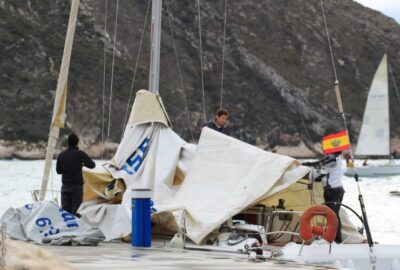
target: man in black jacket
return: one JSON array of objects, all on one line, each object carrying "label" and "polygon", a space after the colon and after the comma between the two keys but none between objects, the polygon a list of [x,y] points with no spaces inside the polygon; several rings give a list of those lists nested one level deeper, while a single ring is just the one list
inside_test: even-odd
[{"label": "man in black jacket", "polygon": [[95,168],[95,162],[84,152],[78,149],[79,137],[72,133],[68,138],[68,149],[60,153],[57,160],[56,170],[58,174],[62,174],[62,178],[61,199],[62,209],[74,215],[77,215],[77,211],[83,199],[83,184],[82,167],[85,166],[89,168]]},{"label": "man in black jacket", "polygon": [[227,110],[223,109],[219,109],[216,114],[214,120],[214,121],[207,122],[204,126],[210,128],[227,135],[230,135],[230,129],[228,125],[228,114]]}]

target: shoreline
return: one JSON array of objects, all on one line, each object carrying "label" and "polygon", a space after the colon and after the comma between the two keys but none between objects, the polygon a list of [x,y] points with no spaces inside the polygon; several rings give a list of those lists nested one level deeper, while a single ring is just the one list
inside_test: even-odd
[{"label": "shoreline", "polygon": [[[0,141],[0,160],[11,160],[15,159],[20,160],[42,160],[46,158],[46,151],[47,145],[45,142],[33,143],[28,143],[24,141]],[[111,159],[115,153],[118,147],[118,143],[109,142],[102,144],[87,144],[84,142],[80,144],[80,148],[88,154],[91,158],[98,159]],[[53,159],[57,158],[58,154],[62,151],[66,149],[66,147],[57,144]]]},{"label": "shoreline", "polygon": [[[44,160],[46,157],[46,149],[47,145],[43,142],[37,143],[29,143],[21,141],[7,142],[0,140],[0,160],[22,160],[26,161],[31,160]],[[322,156],[321,143],[316,143],[312,145],[306,145],[303,141],[299,144],[294,146],[277,145],[271,149],[267,146],[260,144],[255,146],[266,151],[272,152],[277,154],[284,155],[297,159],[315,159]],[[103,144],[99,143],[95,144],[90,144],[82,143],[79,147],[89,155],[92,159],[111,159],[114,155],[119,145],[118,143],[110,142]],[[360,159],[388,159],[388,156],[356,156]],[[60,152],[67,148],[64,146],[57,145],[53,159],[56,159]],[[400,149],[400,143],[396,141],[393,149]],[[399,159],[399,156],[394,157]],[[313,150],[310,149],[311,146]]]},{"label": "shoreline", "polygon": [[[0,160],[42,160],[46,158],[46,145],[44,142],[36,143],[29,143],[21,141],[11,142],[0,141]],[[279,154],[292,157],[296,159],[316,158],[320,155],[309,149],[303,142],[296,146],[276,146],[271,150],[262,145],[256,145],[256,147]],[[110,159],[114,156],[119,144],[111,142],[103,144],[83,144],[80,148],[88,154],[92,159]],[[59,153],[66,148],[57,145],[53,159],[55,159]],[[319,149],[318,145],[316,145],[316,149]]]}]

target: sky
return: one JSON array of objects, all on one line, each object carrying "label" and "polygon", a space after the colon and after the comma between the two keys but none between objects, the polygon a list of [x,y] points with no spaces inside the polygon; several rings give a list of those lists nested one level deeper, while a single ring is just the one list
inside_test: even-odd
[{"label": "sky", "polygon": [[400,22],[400,0],[356,0],[354,1],[358,2],[363,5],[368,7],[379,11],[388,16],[394,18],[399,24]]}]

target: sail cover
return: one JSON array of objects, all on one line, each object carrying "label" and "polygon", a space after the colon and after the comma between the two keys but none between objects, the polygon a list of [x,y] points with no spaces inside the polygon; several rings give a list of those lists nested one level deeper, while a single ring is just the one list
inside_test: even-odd
[{"label": "sail cover", "polygon": [[387,61],[386,55],[384,55],[376,72],[370,88],[366,106],[363,118],[362,125],[355,154],[359,156],[385,155],[389,155],[390,151],[389,113],[388,90]]}]

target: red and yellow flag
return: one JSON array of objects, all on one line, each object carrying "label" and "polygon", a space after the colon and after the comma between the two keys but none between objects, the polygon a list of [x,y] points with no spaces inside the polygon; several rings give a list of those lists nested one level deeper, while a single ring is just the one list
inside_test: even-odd
[{"label": "red and yellow flag", "polygon": [[328,135],[323,137],[322,144],[323,151],[326,155],[327,154],[333,153],[349,149],[350,147],[349,139],[348,135],[346,131],[341,131],[341,132],[333,134]]}]

